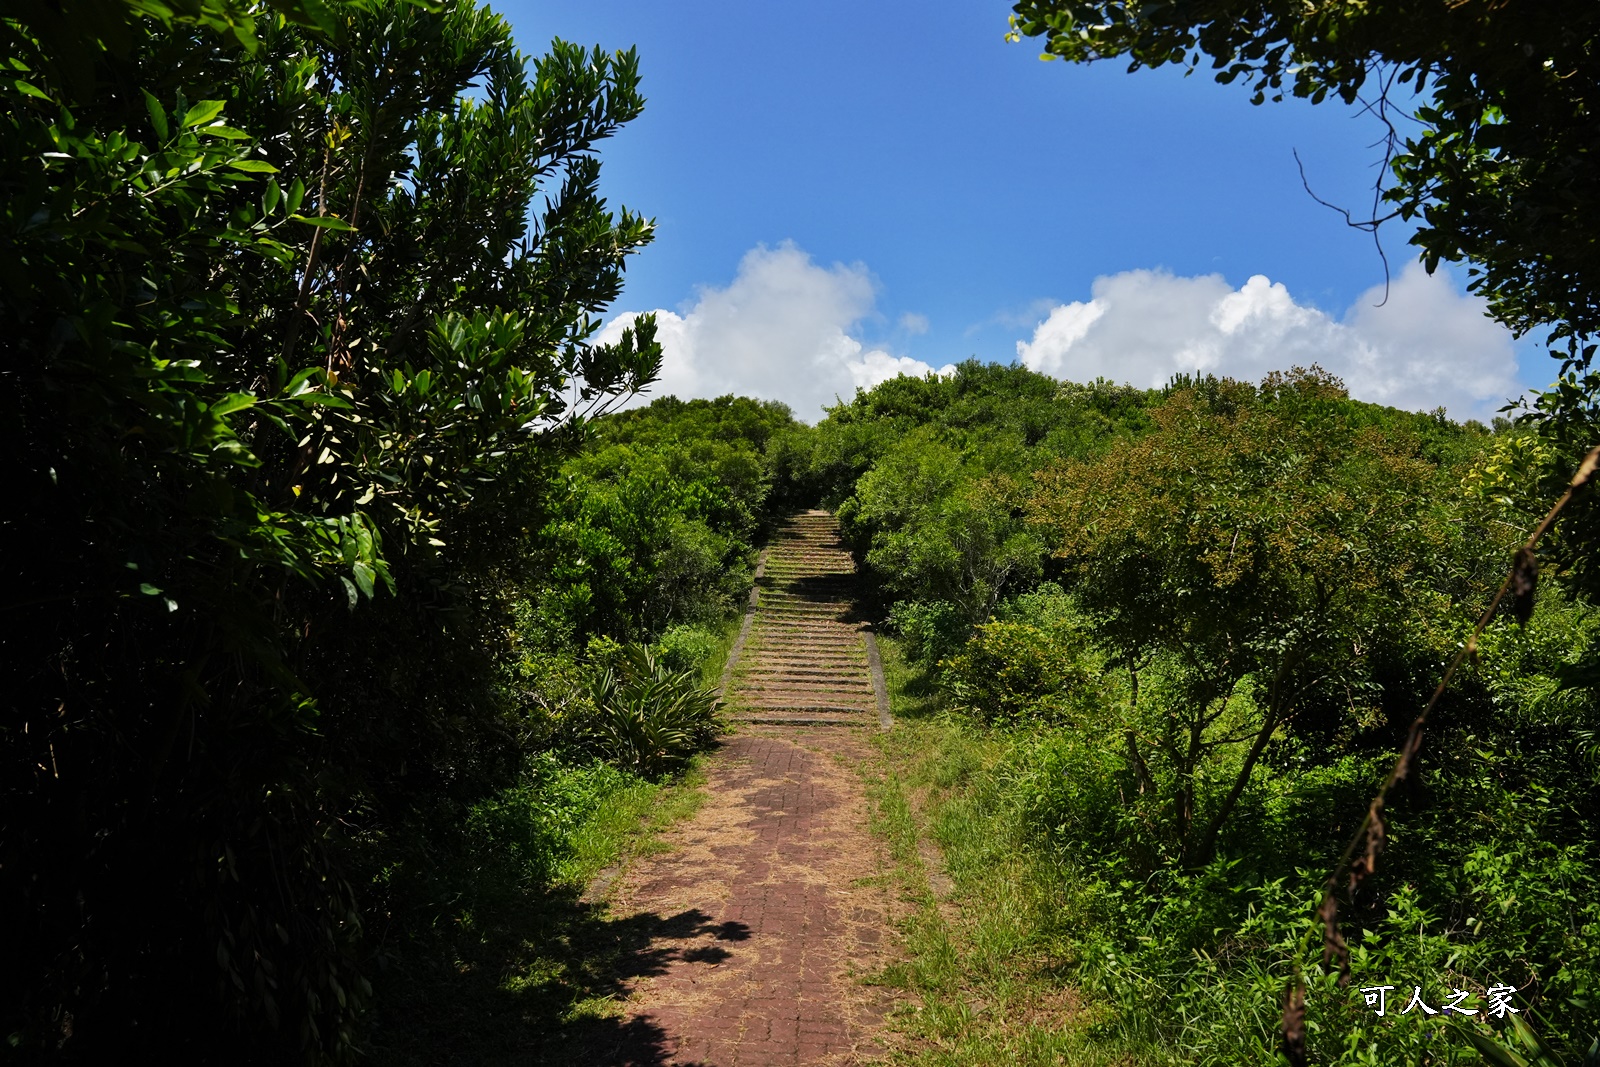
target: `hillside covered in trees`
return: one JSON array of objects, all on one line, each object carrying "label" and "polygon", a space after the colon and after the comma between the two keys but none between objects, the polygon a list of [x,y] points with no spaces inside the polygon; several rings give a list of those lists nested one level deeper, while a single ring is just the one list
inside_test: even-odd
[{"label": "hillside covered in trees", "polygon": [[[1262,383],[1180,379],[1158,392],[1057,382],[1026,370],[966,363],[952,377],[894,380],[839,406],[783,460],[838,512],[907,662],[908,718],[932,724],[902,748],[908,779],[928,791],[932,831],[977,908],[1020,900],[1008,950],[975,949],[973,967],[1079,983],[1101,1001],[1101,1034],[1140,1063],[1276,1063],[1283,984],[1298,963],[1308,976],[1308,1054],[1325,1063],[1475,1062],[1467,1038],[1405,1008],[1415,984],[1435,999],[1465,989],[1481,1007],[1490,986],[1514,987],[1535,1032],[1573,1063],[1596,1038],[1588,1007],[1597,978],[1600,883],[1594,807],[1600,759],[1590,674],[1597,617],[1588,602],[1547,589],[1524,626],[1502,610],[1435,711],[1419,767],[1389,799],[1387,837],[1373,875],[1341,912],[1353,970],[1346,988],[1324,951],[1319,892],[1443,670],[1500,584],[1510,555],[1545,509],[1528,472],[1541,464],[1539,439],[1507,422],[1494,429],[1359,403],[1317,370],[1274,374]],[[924,1023],[930,1040],[986,1063],[960,1017]],[[1383,985],[1394,999],[1381,1019],[1358,990]]]},{"label": "hillside covered in trees", "polygon": [[[1017,937],[985,949],[990,974],[1082,996],[1096,1057],[1121,1063],[1277,1063],[1285,982],[1304,976],[1306,1047],[1317,1063],[1594,1062],[1600,973],[1600,804],[1593,503],[1582,496],[1545,544],[1543,573],[1474,640],[1472,627],[1585,447],[1588,350],[1572,357],[1557,422],[1483,425],[1362,404],[1319,369],[1286,368],[1260,382],[1182,377],[1157,390],[1068,381],[980,360],[862,390],[807,427],[781,404],[742,397],[641,402],[663,359],[648,315],[611,345],[596,336],[652,223],[601,198],[600,144],[642,110],[636,56],[558,43],[537,59],[517,51],[505,20],[474,4],[197,2],[8,8],[0,168],[6,226],[0,238],[1,440],[14,469],[3,535],[8,620],[0,749],[0,898],[8,932],[0,975],[0,1032],[17,1062],[442,1063],[465,1038],[493,1043],[494,997],[514,984],[550,1028],[575,1025],[611,993],[580,954],[583,889],[641,827],[669,817],[685,776],[725,729],[714,691],[763,543],[780,517],[810,506],[833,510],[869,591],[864,611],[890,642],[902,761],[966,900],[1013,893]],[[1449,660],[1474,642],[1435,711],[1417,767],[1400,782],[1336,929],[1316,915],[1321,888]],[[927,1010],[904,1024],[933,1062],[957,1062],[985,1032],[969,1013]],[[945,986],[908,937],[909,960],[874,979],[934,1003]],[[1397,1014],[1415,984],[1430,998],[1461,990],[1477,1016]],[[1055,1062],[1048,1012],[1028,1021],[1044,1042],[1012,1062]],[[1493,986],[1512,989],[1519,1016],[1488,1018]],[[1360,990],[1391,985],[1391,1015],[1374,1013]],[[1349,983],[1323,937],[1348,943]]]}]

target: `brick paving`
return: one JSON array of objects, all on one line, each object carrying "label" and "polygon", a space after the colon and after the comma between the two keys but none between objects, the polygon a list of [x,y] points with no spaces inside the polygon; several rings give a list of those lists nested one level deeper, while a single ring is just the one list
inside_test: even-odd
[{"label": "brick paving", "polygon": [[649,1047],[621,1051],[606,1062],[633,1067],[692,1064],[719,1067],[870,1063],[881,1056],[876,1040],[887,1001],[880,992],[857,979],[884,966],[891,915],[881,847],[867,830],[867,806],[853,765],[873,752],[854,731],[757,728],[730,739],[710,764],[707,802],[694,819],[666,836],[673,851],[639,861],[620,879],[611,912],[695,917],[678,938],[657,941],[650,949],[663,961],[658,974],[641,980],[627,1004],[626,1032],[652,1034]]},{"label": "brick paving", "polygon": [[709,761],[705,803],[693,818],[663,836],[667,851],[636,860],[611,887],[609,913],[622,922],[644,921],[659,932],[643,947],[614,1044],[588,1059],[616,1067],[792,1067],[876,1062],[887,995],[858,979],[885,966],[894,907],[883,846],[871,833],[859,767],[876,756],[865,732],[888,723],[886,703],[871,672],[864,626],[853,611],[854,569],[831,514],[815,511],[798,514],[781,527],[767,551],[743,638],[725,677],[725,695],[738,729]]}]

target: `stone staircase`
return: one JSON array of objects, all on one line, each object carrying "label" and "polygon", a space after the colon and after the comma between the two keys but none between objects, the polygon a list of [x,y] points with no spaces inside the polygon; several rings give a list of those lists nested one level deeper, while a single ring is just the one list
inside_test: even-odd
[{"label": "stone staircase", "polygon": [[873,635],[854,615],[852,596],[856,575],[852,558],[840,543],[837,522],[829,512],[812,510],[792,516],[777,531],[766,552],[743,631],[731,657],[723,696],[734,720],[768,724],[888,726],[888,710]]}]

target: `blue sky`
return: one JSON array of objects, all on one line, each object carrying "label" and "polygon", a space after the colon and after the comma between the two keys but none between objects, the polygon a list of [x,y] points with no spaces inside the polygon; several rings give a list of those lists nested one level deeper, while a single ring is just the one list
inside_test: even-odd
[{"label": "blue sky", "polygon": [[1321,197],[1356,208],[1369,203],[1378,158],[1376,121],[1336,104],[1249,104],[1245,90],[1172,69],[1129,74],[1119,62],[1084,66],[1039,62],[1034,41],[1005,42],[1007,4],[991,0],[796,4],[593,0],[580,4],[499,3],[525,51],[541,52],[552,36],[611,49],[638,46],[647,110],[603,149],[606,196],[657,219],[657,240],[633,261],[619,311],[667,311],[668,391],[713,395],[733,389],[783,398],[810,420],[831,397],[900,369],[923,371],[966,358],[1026,362],[1061,377],[1117,376],[1145,386],[1179,368],[1255,377],[1270,365],[1319,355],[1370,399],[1483,417],[1508,395],[1547,377],[1546,359],[1487,323],[1454,279],[1403,272],[1412,255],[1398,226],[1384,235],[1402,298],[1377,311],[1370,290],[1384,279],[1370,237],[1352,230],[1302,189],[1294,151]]}]

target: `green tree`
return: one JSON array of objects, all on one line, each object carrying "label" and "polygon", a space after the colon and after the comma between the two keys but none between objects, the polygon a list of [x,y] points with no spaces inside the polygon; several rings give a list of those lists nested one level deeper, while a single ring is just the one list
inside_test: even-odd
[{"label": "green tree", "polygon": [[592,636],[645,640],[674,624],[715,622],[727,614],[749,588],[754,539],[768,515],[775,476],[768,446],[798,426],[784,405],[732,397],[685,402],[669,396],[657,399],[647,407],[613,414],[595,423],[587,447],[562,467],[563,489],[550,500],[548,518],[530,549],[538,573],[529,575],[546,645],[582,648]]},{"label": "green tree", "polygon": [[[1204,865],[1270,741],[1293,732],[1334,733],[1343,717],[1358,719],[1381,700],[1373,678],[1386,650],[1427,631],[1440,591],[1475,592],[1449,564],[1462,556],[1453,516],[1422,504],[1438,468],[1419,453],[1419,440],[1398,428],[1371,425],[1335,380],[1314,371],[1267,378],[1262,387],[1207,379],[1176,391],[1151,413],[1156,427],[1148,436],[1116,445],[1100,459],[1064,463],[1041,472],[1031,508],[1077,579],[1071,589],[1095,622],[1099,639],[1132,677],[1133,718],[1126,738],[1130,770],[1144,783],[1153,753],[1165,770],[1171,793],[1163,798],[1179,860]],[[1140,707],[1139,673],[1158,660],[1176,688],[1158,709]],[[1205,767],[1232,752],[1231,782],[1206,804],[1201,782]]]},{"label": "green tree", "polygon": [[[1180,63],[1193,71],[1208,61],[1221,83],[1243,79],[1257,103],[1289,93],[1318,103],[1330,96],[1367,105],[1390,126],[1374,215],[1355,224],[1372,229],[1394,216],[1419,223],[1412,240],[1430,272],[1442,261],[1467,262],[1471,289],[1487,299],[1491,314],[1518,334],[1548,330],[1562,363],[1557,382],[1538,396],[1529,415],[1560,451],[1541,473],[1545,499],[1558,496],[1582,457],[1600,436],[1600,370],[1593,366],[1600,316],[1600,152],[1593,118],[1600,108],[1600,8],[1586,0],[1559,0],[1533,5],[1467,0],[1108,0],[1022,0],[1014,5],[1013,35],[1041,38],[1047,57],[1081,62],[1124,57],[1132,70]],[[1566,510],[1563,537],[1545,550],[1565,579],[1591,597],[1600,593],[1600,508],[1590,493]],[[1399,117],[1412,108],[1417,125]]]},{"label": "green tree", "polygon": [[942,440],[934,427],[920,427],[901,437],[856,484],[854,494],[839,511],[847,537],[868,547],[865,560],[890,593],[900,599],[953,605],[966,628],[986,621],[1004,596],[1037,580],[1044,548],[1023,521],[1021,487],[1005,472],[986,473],[981,465],[964,463],[962,456]]},{"label": "green tree", "polygon": [[779,460],[791,479],[838,511],[844,535],[890,602],[891,616],[919,658],[935,660],[952,651],[1009,596],[1025,592],[1044,574],[1044,548],[1023,520],[1022,507],[1028,475],[1055,457],[1089,455],[1145,427],[1148,393],[1099,380],[1087,386],[1061,382],[1018,365],[1002,366],[967,360],[948,375],[899,376],[832,408],[826,419]]},{"label": "green tree", "polygon": [[619,291],[624,259],[650,238],[650,223],[600,199],[596,145],[641,110],[636,58],[558,43],[530,69],[503,20],[467,1],[431,10],[396,2],[337,8],[186,7],[98,5],[69,25],[51,4],[7,5],[3,21],[10,74],[0,81],[1,335],[7,352],[0,424],[15,486],[3,529],[8,613],[26,621],[6,638],[6,720],[0,728],[0,897],[13,937],[3,980],[4,1024],[15,1045],[82,1056],[144,1053],[278,1062],[346,1053],[365,984],[351,952],[362,921],[341,846],[347,824],[379,825],[422,795],[485,789],[501,712],[480,681],[450,693],[451,683],[481,676],[493,579],[542,505],[538,479],[559,461],[586,418],[652,379],[660,360],[648,319],[615,346],[591,345],[597,314]]}]

